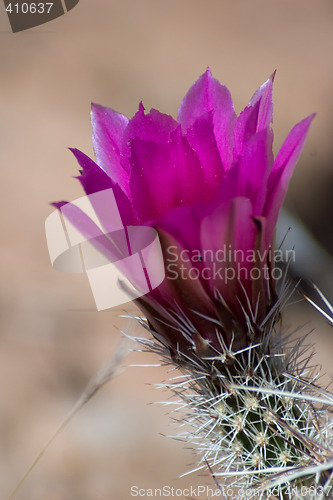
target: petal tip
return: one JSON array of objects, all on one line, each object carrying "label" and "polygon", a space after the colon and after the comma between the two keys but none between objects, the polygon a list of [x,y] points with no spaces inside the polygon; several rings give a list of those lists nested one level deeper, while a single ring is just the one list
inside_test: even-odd
[{"label": "petal tip", "polygon": [[312,114],[308,116],[299,122],[295,127],[299,128],[299,130],[303,130],[305,134],[307,134],[313,120],[317,115],[317,113],[312,113]]},{"label": "petal tip", "polygon": [[60,211],[63,206],[69,203],[66,201],[60,201],[58,202],[54,202],[50,203],[50,207],[51,206],[55,208]]},{"label": "petal tip", "polygon": [[270,76],[269,79],[272,83],[274,82],[277,70],[276,68]]},{"label": "petal tip", "polygon": [[94,102],[91,102],[91,106],[90,104],[91,109],[91,113],[97,112],[98,111],[102,108],[104,107]]},{"label": "petal tip", "polygon": [[144,114],[145,110],[145,108],[142,101],[140,101],[138,111],[139,113]]}]

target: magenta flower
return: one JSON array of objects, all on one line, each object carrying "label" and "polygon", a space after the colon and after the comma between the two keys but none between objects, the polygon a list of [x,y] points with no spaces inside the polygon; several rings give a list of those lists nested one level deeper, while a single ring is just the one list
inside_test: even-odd
[{"label": "magenta flower", "polygon": [[271,252],[278,215],[294,167],[301,152],[313,115],[298,123],[291,131],[274,160],[272,150],[273,134],[271,128],[273,106],[272,101],[273,75],[260,87],[240,115],[236,116],[230,94],[207,70],[190,89],[180,105],[177,122],[170,116],[153,109],[147,115],[142,104],[131,120],[111,109],[96,105],[92,106],[93,141],[96,163],[77,150],[73,151],[82,169],[79,179],[87,194],[113,187],[123,225],[148,225],[158,229],[165,260],[166,278],[158,288],[137,301],[146,316],[153,335],[169,348],[174,357],[207,357],[223,350],[237,351],[262,338],[265,319],[276,301],[274,266]]}]

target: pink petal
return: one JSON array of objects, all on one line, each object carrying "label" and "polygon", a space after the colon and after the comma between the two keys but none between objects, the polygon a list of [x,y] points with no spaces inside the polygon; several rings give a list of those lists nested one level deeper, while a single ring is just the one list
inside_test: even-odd
[{"label": "pink petal", "polygon": [[129,178],[128,173],[121,163],[121,147],[123,134],[128,124],[128,119],[123,115],[103,106],[92,104],[91,117],[93,132],[93,146],[97,163],[115,183],[119,184],[125,194],[129,195],[128,182]]},{"label": "pink petal", "polygon": [[290,178],[303,148],[310,125],[315,115],[313,114],[296,125],[290,132],[277,155],[268,180],[268,188],[267,199],[264,211],[264,215],[268,220],[267,228],[266,243],[269,244],[272,237],[277,222],[278,214],[286,194]]},{"label": "pink petal", "polygon": [[175,166],[175,205],[180,206],[195,203],[198,199],[205,200],[209,200],[209,193],[202,166],[196,153],[189,143],[187,138],[182,135],[180,125],[171,135],[171,141],[169,144],[170,162]]},{"label": "pink petal", "polygon": [[252,138],[254,135],[262,130],[269,129],[269,140],[272,145],[273,139],[273,134],[269,128],[272,121],[273,106],[272,95],[272,86],[275,72],[254,94],[248,106],[242,111],[237,120],[234,129],[234,141],[235,145],[234,150],[234,159],[238,156],[242,155],[244,143]]},{"label": "pink petal", "polygon": [[271,143],[271,135],[269,129],[263,129],[262,131],[252,136],[250,140],[246,141],[243,146],[243,152],[240,158],[238,167],[239,171],[238,180],[239,184],[238,195],[249,198],[252,202],[253,208],[253,216],[261,215],[266,198],[267,190],[267,181],[269,173],[273,163],[273,157]]},{"label": "pink petal", "polygon": [[169,146],[166,144],[161,144],[136,138],[131,141],[131,150],[132,152],[130,160],[131,167],[130,186],[133,205],[136,215],[136,222],[137,224],[153,220],[160,217],[174,206],[176,187],[175,176],[175,166],[170,160]]},{"label": "pink petal", "polygon": [[81,174],[78,178],[86,193],[89,194],[113,187],[114,183],[108,175],[95,162],[82,152],[75,148],[70,148],[70,150],[74,155],[82,169]]},{"label": "pink petal", "polygon": [[159,219],[175,207],[194,204],[199,200],[204,201],[209,200],[211,195],[199,159],[186,138],[182,136],[180,126],[170,134],[170,143],[161,145],[151,141],[145,141],[137,138],[132,140],[131,147],[132,152],[130,160],[131,168],[130,185],[133,204],[136,208],[137,222]]},{"label": "pink petal", "polygon": [[178,111],[178,120],[184,131],[192,127],[197,119],[209,111],[214,111],[214,130],[217,146],[219,150],[223,164],[226,170],[231,165],[232,159],[233,141],[232,132],[236,116],[234,111],[232,99],[228,89],[212,77],[209,68],[195,83],[190,89],[182,101]]},{"label": "pink petal", "polygon": [[211,211],[209,204],[196,203],[190,206],[178,206],[173,210],[165,214],[162,220],[158,220],[158,226],[170,235],[172,235],[184,248],[193,249],[200,249],[200,233],[199,229],[203,217]]},{"label": "pink petal", "polygon": [[251,199],[253,210],[253,216],[261,215],[267,195],[267,181],[270,169],[273,162],[273,156],[271,148],[271,136],[270,131],[266,129],[254,135],[242,145],[242,154],[237,157],[232,166],[226,173],[219,187],[216,197],[224,202],[230,201],[233,198],[241,196]]},{"label": "pink petal", "polygon": [[[81,175],[77,177],[84,189],[87,195],[100,191],[112,188],[114,193],[120,215],[124,225],[129,225],[133,224],[133,215],[130,201],[120,187],[92,160],[86,155],[77,149],[70,149],[72,153],[73,153],[82,169]],[[98,214],[99,218],[103,223],[103,219],[108,217],[108,214],[100,210]]]},{"label": "pink petal", "polygon": [[139,104],[139,109],[132,119],[129,122],[124,134],[122,143],[124,156],[129,159],[131,153],[130,148],[131,141],[136,137],[145,141],[150,141],[158,143],[167,143],[170,139],[170,135],[178,126],[177,122],[169,115],[161,113],[155,109],[151,109],[149,113],[145,114],[145,109],[142,103]]},{"label": "pink petal", "polygon": [[[209,323],[199,314],[214,317],[216,314],[213,301],[205,289],[204,284],[201,279],[196,277],[192,263],[187,257],[191,248],[187,245],[184,246],[173,233],[158,227],[158,231],[165,261],[166,278],[160,286],[149,294],[149,300],[157,301],[157,307],[158,315],[164,313],[161,309],[162,304],[166,310],[173,311],[178,311],[180,317],[186,318],[186,324],[189,335],[191,350],[193,349],[193,341],[195,333],[200,331],[203,337],[212,339],[216,337],[216,326],[213,322]],[[175,343],[173,347],[177,348],[177,343],[181,344],[184,340],[179,333],[179,328],[174,329],[175,335]],[[172,332],[168,332],[167,338],[172,342],[173,338]],[[172,324],[171,317],[165,319],[168,324]],[[190,212],[184,211],[191,217]],[[176,319],[176,314],[172,316]],[[194,249],[199,247],[191,247]]]},{"label": "pink petal", "polygon": [[[250,200],[242,197],[237,197],[226,203],[217,205],[215,211],[203,219],[201,226],[200,238],[203,251],[211,251],[214,256],[221,256],[223,265],[232,266],[238,262],[245,266],[250,266],[252,262],[247,262],[243,257],[246,251],[254,248],[256,229],[255,223],[253,221],[253,208]],[[218,277],[211,282],[212,292],[216,288],[220,290],[227,286]],[[232,250],[239,250],[237,254],[229,253],[230,248]],[[237,279],[233,280],[236,284]],[[219,230],[215,230],[218,226]]]},{"label": "pink petal", "polygon": [[273,112],[272,87],[275,75],[275,71],[270,77],[255,93],[251,99],[249,106],[254,106],[259,101],[259,109],[257,125],[257,132],[264,129],[269,127],[272,122]]},{"label": "pink petal", "polygon": [[202,167],[202,170],[207,187],[209,196],[214,196],[222,178],[224,171],[214,132],[213,118],[214,120],[213,112],[207,112],[199,117],[191,127],[187,131],[186,137],[199,159]]},{"label": "pink petal", "polygon": [[[207,285],[209,289],[209,294],[217,300],[221,297],[228,307],[237,318],[245,318],[243,309],[249,313],[248,306],[252,301],[252,286],[250,274],[254,262],[247,259],[248,251],[254,251],[257,231],[252,215],[252,206],[250,200],[245,198],[235,198],[229,202],[216,207],[216,210],[202,221],[200,238],[202,251],[207,277]],[[235,330],[235,345],[241,346],[244,339],[243,333]],[[229,330],[228,334],[230,342],[233,334]]]},{"label": "pink petal", "polygon": [[85,239],[90,241],[96,249],[100,251],[110,262],[114,262],[124,257],[129,255],[125,234],[123,229],[112,232],[112,239],[108,238],[106,234],[99,228],[85,212],[72,203],[62,202],[52,204],[62,212],[66,220],[67,220],[83,235]]}]

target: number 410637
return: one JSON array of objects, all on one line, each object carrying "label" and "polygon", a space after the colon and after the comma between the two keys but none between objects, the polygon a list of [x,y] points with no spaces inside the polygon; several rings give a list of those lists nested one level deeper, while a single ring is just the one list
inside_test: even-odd
[{"label": "number 410637", "polygon": [[37,13],[38,14],[45,14],[43,13],[49,14],[53,5],[53,1],[52,3],[45,3],[42,2],[38,3],[21,3],[23,4],[15,3],[9,3],[7,7],[6,6],[6,11],[10,13],[25,14],[29,14],[27,13],[33,14]]}]

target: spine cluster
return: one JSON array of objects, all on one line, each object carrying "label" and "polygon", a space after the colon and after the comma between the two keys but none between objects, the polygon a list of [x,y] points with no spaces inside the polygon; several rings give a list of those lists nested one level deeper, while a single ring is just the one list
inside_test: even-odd
[{"label": "spine cluster", "polygon": [[[311,365],[312,349],[306,343],[306,335],[296,341],[291,339],[292,335],[284,336],[278,321],[273,321],[263,335],[263,343],[251,344],[240,352],[233,352],[231,347],[228,351],[212,357],[198,358],[178,353],[176,365],[182,372],[162,385],[172,390],[175,395],[173,415],[181,427],[181,433],[177,435],[190,444],[199,456],[198,464],[191,472],[208,469],[221,492],[222,499],[225,486],[239,492],[237,498],[267,499],[271,498],[312,500],[333,498],[333,423],[330,417],[330,408],[333,404],[333,396],[317,385],[319,374]],[[155,341],[138,340],[165,358],[165,363],[171,364],[168,351]]]}]

